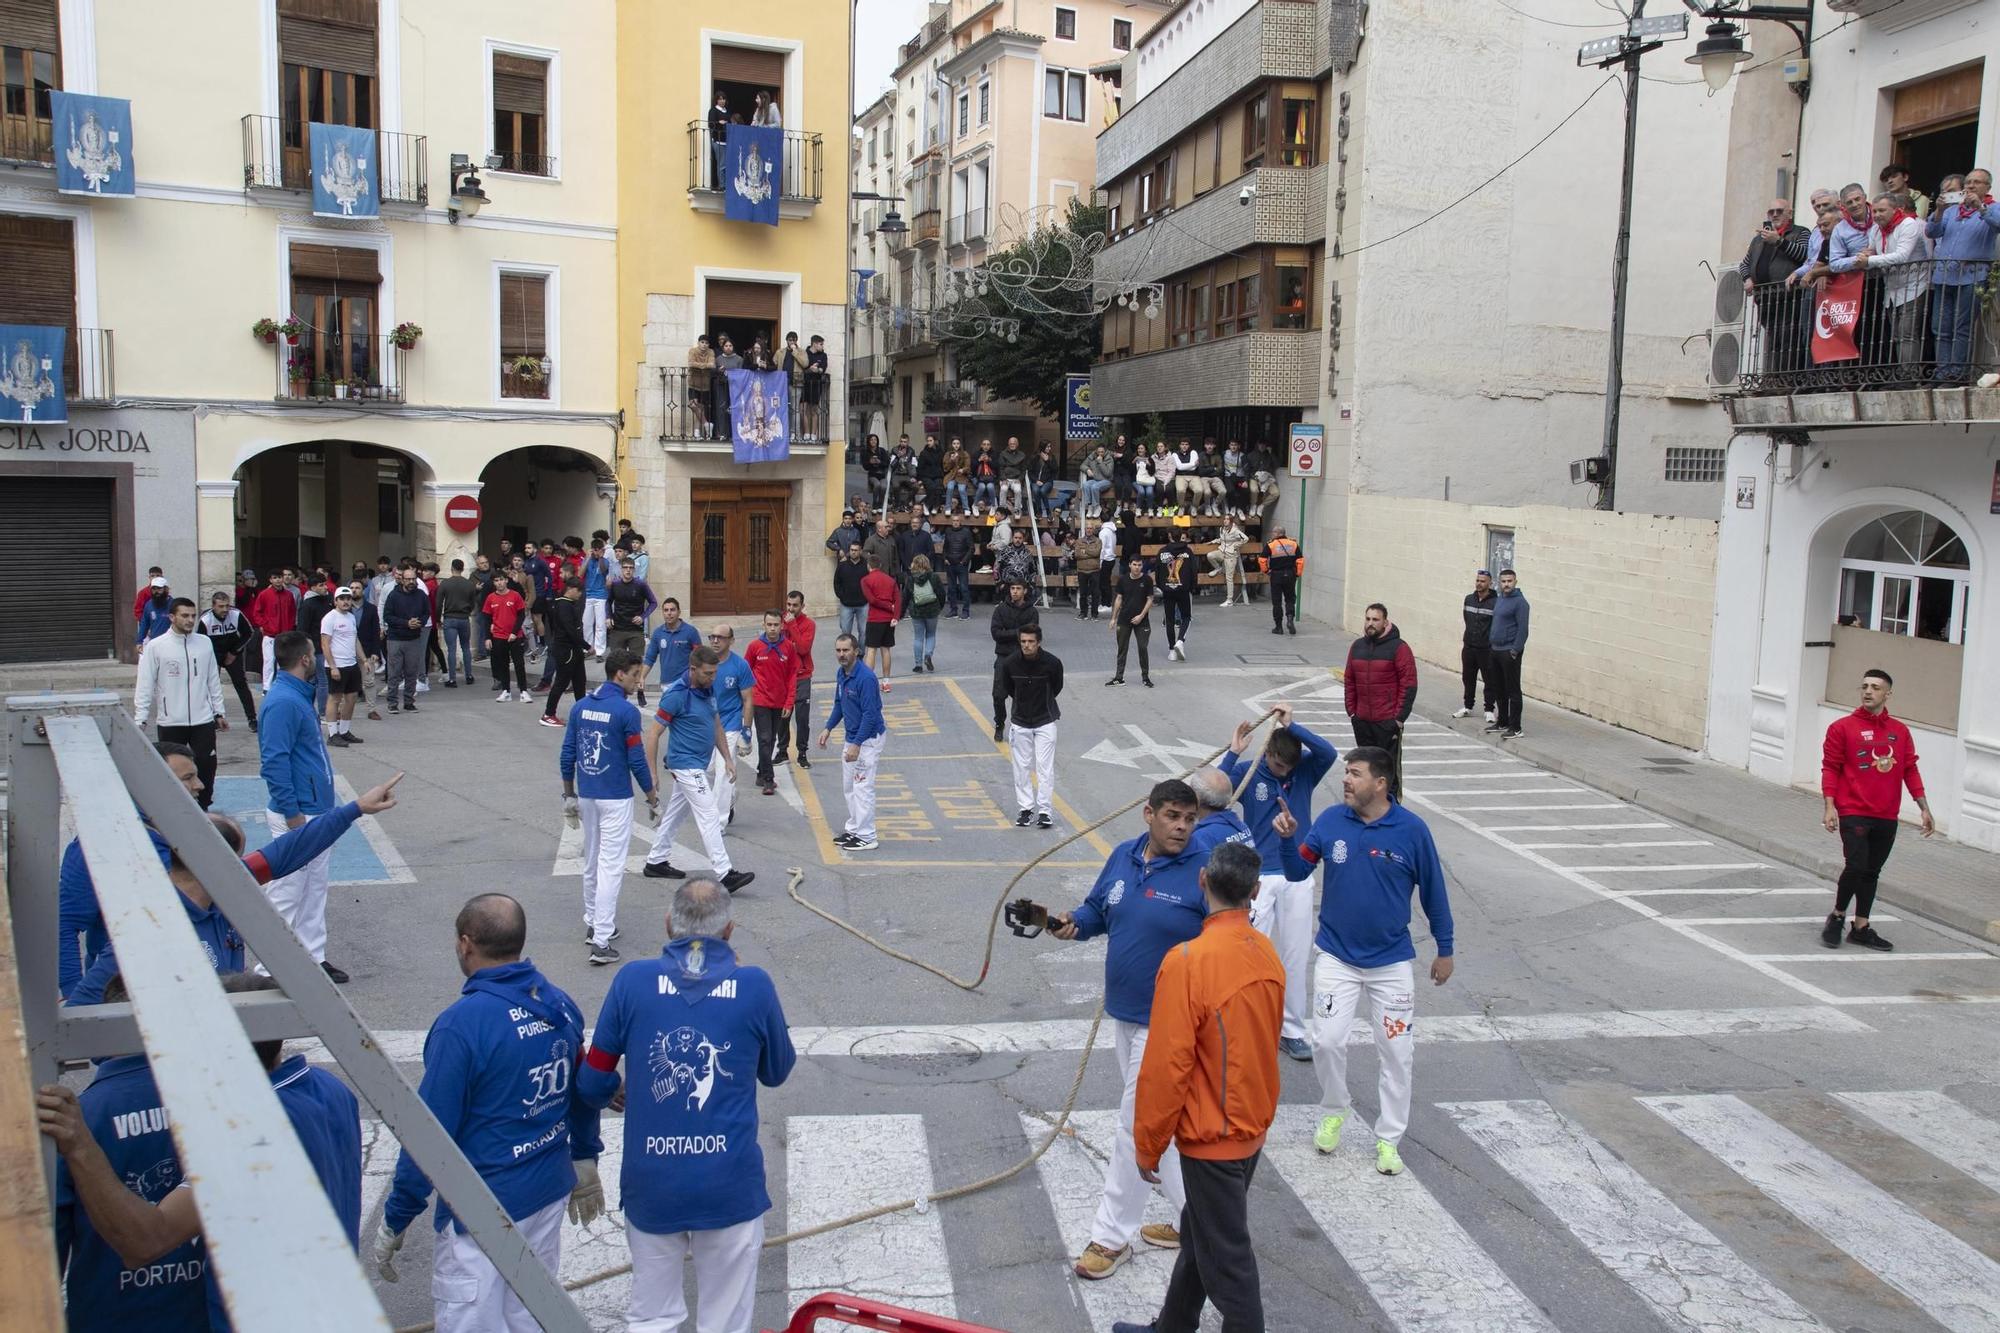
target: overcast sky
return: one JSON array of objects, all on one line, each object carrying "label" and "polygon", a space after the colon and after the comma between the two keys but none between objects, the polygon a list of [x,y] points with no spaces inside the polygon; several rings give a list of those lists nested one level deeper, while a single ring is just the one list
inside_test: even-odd
[{"label": "overcast sky", "polygon": [[855,56],[854,111],[858,112],[875,100],[887,86],[896,64],[899,47],[917,33],[928,10],[927,0],[855,0]]}]

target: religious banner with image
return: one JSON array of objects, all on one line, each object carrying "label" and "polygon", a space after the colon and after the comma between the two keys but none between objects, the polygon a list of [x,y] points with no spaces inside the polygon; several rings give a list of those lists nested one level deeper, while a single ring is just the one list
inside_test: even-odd
[{"label": "religious banner with image", "polygon": [[1810,348],[1811,361],[1816,365],[1858,359],[1859,353],[1856,338],[1865,281],[1864,273],[1856,271],[1834,275],[1828,280],[1816,303]]},{"label": "religious banner with image", "polygon": [[725,143],[724,166],[724,214],[727,219],[778,225],[782,174],[783,131],[777,127],[730,125]]},{"label": "religious banner with image", "polygon": [[65,193],[131,198],[135,193],[135,170],[132,155],[131,107],[128,99],[86,95],[54,90],[50,91],[54,165],[58,191]]},{"label": "religious banner with image", "polygon": [[57,326],[0,325],[0,422],[39,423],[62,423],[68,419],[63,384],[67,330]]},{"label": "religious banner with image", "polygon": [[371,218],[379,216],[378,164],[376,150],[376,132],[370,128],[309,123],[308,151],[314,215],[335,218]]},{"label": "religious banner with image", "polygon": [[785,372],[732,369],[726,372],[729,396],[731,432],[735,462],[743,463],[781,461],[790,458],[789,379]]}]

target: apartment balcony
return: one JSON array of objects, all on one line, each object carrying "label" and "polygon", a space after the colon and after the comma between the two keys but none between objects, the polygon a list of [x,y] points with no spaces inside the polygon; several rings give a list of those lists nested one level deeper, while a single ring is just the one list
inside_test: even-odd
[{"label": "apartment balcony", "polygon": [[936,245],[940,237],[941,212],[936,207],[917,212],[911,220],[909,236],[911,243],[919,245]]},{"label": "apartment balcony", "polygon": [[[719,424],[727,413],[721,396],[722,374],[716,371],[696,371],[684,366],[666,366],[656,370],[660,409],[658,441],[666,448],[690,452],[729,452],[733,449],[727,431]],[[810,402],[805,376],[797,376],[790,381],[790,447],[793,453],[823,454],[829,435],[831,383],[823,379]]]},{"label": "apartment balcony", "polygon": [[891,329],[886,336],[891,358],[902,358],[936,354],[938,347],[938,341],[927,320],[912,319],[899,328]]},{"label": "apartment balcony", "polygon": [[982,208],[969,210],[950,219],[949,234],[949,245],[962,246],[984,243],[988,235],[989,211]]},{"label": "apartment balcony", "polygon": [[885,381],[890,373],[887,356],[879,354],[850,357],[848,374],[850,386],[867,382]]},{"label": "apartment balcony", "polygon": [[546,401],[549,397],[554,368],[548,357],[508,356],[500,357],[500,396],[507,400]]},{"label": "apartment balcony", "polygon": [[978,384],[970,382],[943,381],[933,383],[925,388],[923,394],[923,406],[926,413],[946,416],[976,414],[985,405],[985,392]]},{"label": "apartment balcony", "polygon": [[0,162],[16,165],[35,164],[52,167],[54,161],[53,144],[53,122],[38,116],[0,114]]},{"label": "apartment balcony", "polygon": [[387,335],[353,337],[309,331],[294,345],[281,339],[273,345],[276,400],[282,403],[317,406],[332,403],[349,403],[362,407],[403,405],[406,401],[406,374],[409,352]]},{"label": "apartment balcony", "polygon": [[1319,330],[1262,330],[1096,363],[1092,369],[1092,411],[1099,417],[1243,407],[1311,407],[1317,405],[1321,334]]},{"label": "apartment balcony", "polygon": [[496,152],[487,153],[485,160],[487,170],[498,173],[550,178],[557,176],[557,164],[555,156],[510,151]]},{"label": "apartment balcony", "polygon": [[931,45],[943,39],[951,27],[949,12],[929,19],[910,40],[900,46],[898,52],[898,66],[906,64],[920,54]]},{"label": "apartment balcony", "polygon": [[[312,186],[307,126],[272,116],[247,115],[242,118],[245,189],[310,193]],[[377,187],[381,204],[428,205],[427,138],[421,135],[375,131]]]},{"label": "apartment balcony", "polygon": [[[780,218],[807,219],[822,199],[823,175],[823,142],[820,133],[783,129],[782,159],[778,171]],[[688,122],[688,168],[687,185],[690,204],[696,211],[721,213],[724,207],[721,177],[723,144],[713,143],[706,120]]]},{"label": "apartment balcony", "polygon": [[[1964,276],[1952,270],[1953,261],[1923,260],[1907,264],[1873,266],[1867,272],[1853,328],[1855,357],[1815,361],[1816,331],[1836,309],[1810,287],[1771,283],[1746,293],[1730,273],[1719,286],[1710,378],[1737,427],[1818,429],[1902,424],[1925,425],[2000,420],[2000,387],[1978,388],[1979,381],[2000,371],[2000,319],[1990,301],[1979,298],[1979,284],[1941,285],[1934,280]],[[1963,328],[1964,341],[1939,335],[1941,314],[1952,329]]]},{"label": "apartment balcony", "polygon": [[[1218,254],[1263,245],[1310,245],[1325,239],[1327,168],[1321,165],[1309,167],[1262,167],[1215,189],[1172,212],[1173,225],[1137,223],[1121,230],[1099,254],[1094,271],[1102,282],[1153,282],[1207,262]],[[1246,208],[1240,199],[1245,187],[1257,191]]]}]

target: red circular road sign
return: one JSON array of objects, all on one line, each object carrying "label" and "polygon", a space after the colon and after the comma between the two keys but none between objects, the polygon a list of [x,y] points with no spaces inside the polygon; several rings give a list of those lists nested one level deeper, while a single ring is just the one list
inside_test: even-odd
[{"label": "red circular road sign", "polygon": [[445,515],[447,524],[453,531],[463,534],[473,532],[479,527],[482,516],[482,509],[478,498],[459,494],[446,503]]}]

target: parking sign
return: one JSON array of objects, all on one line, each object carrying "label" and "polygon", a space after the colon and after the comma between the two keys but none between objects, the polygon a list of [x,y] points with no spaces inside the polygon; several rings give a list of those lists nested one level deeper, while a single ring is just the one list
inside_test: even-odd
[{"label": "parking sign", "polygon": [[1320,476],[1324,468],[1323,440],[1324,433],[1323,426],[1318,424],[1296,423],[1289,428],[1289,475],[1296,477]]}]

